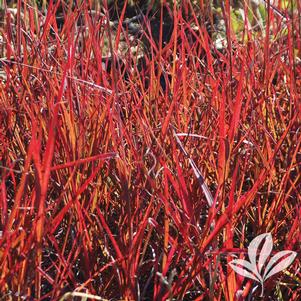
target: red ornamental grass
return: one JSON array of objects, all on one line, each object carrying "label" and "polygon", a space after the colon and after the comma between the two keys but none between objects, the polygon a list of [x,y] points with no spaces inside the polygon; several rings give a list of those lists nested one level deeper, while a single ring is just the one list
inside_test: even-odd
[{"label": "red ornamental grass", "polygon": [[300,200],[300,58],[299,1],[276,5],[267,1],[259,7],[264,13],[262,24],[254,22],[255,14],[246,4],[240,10],[250,14],[237,25],[234,16],[234,8],[226,0],[219,13],[225,25],[220,39],[214,27],[213,11],[203,0],[197,5],[192,1],[166,2],[143,11],[136,21],[135,30],[131,29],[127,14],[131,3],[123,2],[118,19],[114,19],[112,9],[106,2],[97,10],[91,1],[78,1],[72,5],[61,1],[49,1],[47,11],[39,11],[35,2],[18,1],[15,15],[13,9],[5,9],[1,32],[0,141],[0,300],[63,300],[80,298],[121,300],[247,300],[259,298],[261,290],[254,281],[233,272],[229,264],[235,257],[246,258],[248,245],[258,234],[271,233],[275,251],[290,250],[297,252],[295,260],[287,270],[272,277],[264,283],[265,300],[270,296],[283,300],[300,300]]}]

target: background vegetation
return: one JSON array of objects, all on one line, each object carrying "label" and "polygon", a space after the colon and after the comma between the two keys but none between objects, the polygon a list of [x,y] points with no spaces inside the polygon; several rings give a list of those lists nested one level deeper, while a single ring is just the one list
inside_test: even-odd
[{"label": "background vegetation", "polygon": [[[92,1],[2,1],[1,23],[0,146],[0,300],[75,300],[88,298],[98,300],[301,300],[300,249],[301,234],[300,179],[300,73],[300,1],[279,1],[230,1],[156,1],[134,4],[130,1],[96,3]],[[249,243],[256,236],[270,231],[274,241],[274,251],[293,250],[299,254],[289,269],[270,278],[265,284],[265,296],[260,298],[261,288],[253,281],[235,274],[228,264],[234,258],[245,258]]]}]

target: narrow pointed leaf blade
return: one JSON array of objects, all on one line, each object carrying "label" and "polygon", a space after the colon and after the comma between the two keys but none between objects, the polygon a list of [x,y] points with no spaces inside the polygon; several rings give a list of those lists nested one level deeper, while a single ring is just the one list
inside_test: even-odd
[{"label": "narrow pointed leaf blade", "polygon": [[[276,254],[272,257],[265,270],[265,272],[263,277],[264,281],[273,275],[287,268],[294,260],[297,254],[296,252],[292,251],[281,251]],[[275,266],[273,265],[277,262],[278,262]],[[271,267],[274,266],[273,268]]]},{"label": "narrow pointed leaf blade", "polygon": [[255,267],[249,262],[245,260],[241,259],[234,259],[236,260],[232,260],[229,264],[232,269],[237,273],[243,276],[254,280],[258,282],[261,282],[261,278],[258,274],[256,268],[256,264]]}]

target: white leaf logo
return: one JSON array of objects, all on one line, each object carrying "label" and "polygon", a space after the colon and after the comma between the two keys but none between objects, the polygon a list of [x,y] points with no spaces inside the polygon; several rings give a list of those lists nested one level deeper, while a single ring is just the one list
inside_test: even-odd
[{"label": "white leaf logo", "polygon": [[[287,250],[279,252],[272,257],[267,264],[267,260],[271,254],[273,246],[273,242],[271,233],[264,233],[254,238],[251,242],[248,248],[248,256],[250,261],[239,259],[232,260],[229,264],[234,271],[239,274],[243,276],[254,280],[260,283],[262,288],[261,293],[261,297],[263,296],[264,286],[263,288],[264,281],[273,275],[287,268],[294,260],[297,254],[296,252]],[[262,245],[261,250],[259,248],[260,245]],[[263,271],[264,265],[265,269]]]}]

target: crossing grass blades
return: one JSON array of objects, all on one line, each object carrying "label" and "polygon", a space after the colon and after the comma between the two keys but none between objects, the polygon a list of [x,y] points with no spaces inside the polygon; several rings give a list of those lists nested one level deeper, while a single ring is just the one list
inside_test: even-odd
[{"label": "crossing grass blades", "polygon": [[[265,283],[263,300],[301,300],[300,248],[301,234],[300,154],[300,73],[300,1],[264,1],[255,9],[247,5],[253,1],[243,1],[237,11],[228,0],[222,6],[210,7],[207,1],[153,1],[150,6],[130,10],[131,1],[121,1],[118,10],[110,1],[97,5],[92,1],[50,1],[41,3],[18,0],[13,7],[2,1],[1,37],[0,136],[0,300],[244,300],[259,300],[261,289],[253,280],[234,273],[229,264],[235,258],[245,258],[248,245],[258,235],[271,232],[275,251],[292,250],[299,254],[288,269],[268,279]],[[223,22],[215,24],[216,15]]]}]

